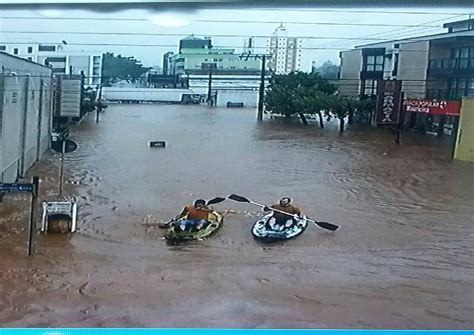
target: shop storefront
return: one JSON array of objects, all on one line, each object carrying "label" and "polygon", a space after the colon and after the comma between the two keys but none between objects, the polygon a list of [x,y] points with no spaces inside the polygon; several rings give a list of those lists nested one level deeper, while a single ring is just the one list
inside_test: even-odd
[{"label": "shop storefront", "polygon": [[440,136],[444,134],[453,135],[456,122],[459,118],[461,106],[461,101],[457,100],[446,100],[412,99],[404,100],[405,121],[408,127],[427,134]]}]

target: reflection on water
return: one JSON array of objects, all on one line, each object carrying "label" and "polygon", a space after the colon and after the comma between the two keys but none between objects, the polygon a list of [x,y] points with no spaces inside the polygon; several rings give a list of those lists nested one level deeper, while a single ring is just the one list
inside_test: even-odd
[{"label": "reflection on water", "polygon": [[[70,237],[49,235],[37,237],[37,254],[33,259],[25,257],[26,225],[28,200],[7,197],[0,210],[0,321],[7,326],[84,326],[324,327],[471,328],[474,324],[473,220],[474,170],[471,164],[449,161],[449,141],[413,134],[403,134],[401,146],[395,145],[391,133],[381,129],[352,126],[342,135],[337,134],[337,123],[320,130],[316,124],[307,126],[289,120],[267,120],[257,124],[254,110],[209,109],[205,107],[153,105],[119,105],[109,107],[98,125],[90,118],[72,129],[72,137],[80,146],[65,159],[65,198],[77,202],[79,207],[78,233]],[[223,228],[211,239],[169,247],[162,238],[163,231],[146,221],[146,216],[160,222],[170,219],[186,204],[199,197],[207,199],[231,193],[243,194],[258,202],[270,204],[282,196],[291,196],[309,217],[338,224],[342,227],[335,235],[312,226],[298,239],[273,245],[262,244],[252,238],[249,228],[261,212],[258,208],[228,201],[214,206],[225,215]],[[57,199],[58,154],[50,154],[31,172],[41,176],[41,200]],[[167,148],[148,148],[149,140],[167,140]]]}]

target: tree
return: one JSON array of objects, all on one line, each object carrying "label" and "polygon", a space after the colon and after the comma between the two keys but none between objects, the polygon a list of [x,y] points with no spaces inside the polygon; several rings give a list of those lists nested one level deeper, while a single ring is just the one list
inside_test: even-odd
[{"label": "tree", "polygon": [[314,68],[313,66],[313,73],[318,73],[322,78],[327,79],[337,79],[338,77],[339,70],[339,66],[334,64],[330,61],[328,60],[323,63],[320,67]]},{"label": "tree", "polygon": [[339,130],[341,134],[344,131],[345,123],[345,118],[355,111],[357,109],[359,102],[357,99],[351,97],[347,97],[339,95],[326,96],[328,109],[326,111],[326,116],[330,117],[334,117],[339,119],[340,123]]},{"label": "tree", "polygon": [[370,124],[376,107],[376,100],[374,99],[361,99],[358,104],[356,113],[355,114],[356,118],[356,122],[365,123]]},{"label": "tree", "polygon": [[332,94],[336,91],[336,87],[318,74],[311,74],[300,72],[294,72],[286,75],[277,75],[273,76],[269,88],[265,97],[265,101],[266,109],[275,114],[279,114],[288,117],[298,114],[304,124],[308,123],[304,115],[305,113],[314,114],[320,113],[321,109],[317,109],[324,105],[322,97]]},{"label": "tree", "polygon": [[120,55],[116,56],[112,53],[106,53],[103,57],[103,83],[107,83],[112,81],[121,80],[136,80],[151,68],[145,67],[137,60],[133,57],[123,57]]},{"label": "tree", "polygon": [[324,129],[324,123],[323,118],[322,111],[328,109],[328,95],[313,87],[307,88],[302,87],[295,90],[294,102],[303,115],[306,114],[318,115],[319,119],[320,127]]}]

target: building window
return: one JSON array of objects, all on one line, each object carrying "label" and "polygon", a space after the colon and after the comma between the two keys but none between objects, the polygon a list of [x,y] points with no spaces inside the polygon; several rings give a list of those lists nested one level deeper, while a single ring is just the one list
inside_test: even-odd
[{"label": "building window", "polygon": [[4,45],[0,45],[0,51],[5,51],[6,50],[6,46]]},{"label": "building window", "polygon": [[365,58],[364,62],[365,66],[364,67],[366,71],[383,71],[384,57],[383,55],[367,55]]},{"label": "building window", "polygon": [[56,51],[56,46],[52,45],[42,45],[40,44],[38,48],[38,51],[54,51],[52,52]]},{"label": "building window", "polygon": [[30,61],[33,61],[33,58],[32,57],[28,57],[26,58]]},{"label": "building window", "polygon": [[474,48],[464,47],[462,48],[455,48],[451,49],[451,59],[454,59],[455,64],[455,68],[460,69],[464,69],[469,67],[469,58],[474,59]]},{"label": "building window", "polygon": [[33,54],[33,47],[28,47],[27,49],[27,53],[31,54],[32,52]]},{"label": "building window", "polygon": [[54,68],[53,67],[52,72],[57,74],[57,73],[61,74],[65,74],[66,73],[66,69],[64,68]]},{"label": "building window", "polygon": [[45,59],[47,60],[47,61],[51,63],[52,62],[60,62],[65,63],[66,61],[66,57],[49,57]]},{"label": "building window", "polygon": [[19,49],[17,48],[13,48],[13,53],[14,55],[18,55],[19,51]]},{"label": "building window", "polygon": [[452,79],[449,84],[449,98],[456,99],[461,99],[461,98],[466,96],[470,97],[474,96],[474,78],[472,77],[470,78],[462,78]]},{"label": "building window", "polygon": [[377,94],[377,80],[365,80],[363,83],[364,87],[363,88],[363,95],[368,96],[373,96]]}]

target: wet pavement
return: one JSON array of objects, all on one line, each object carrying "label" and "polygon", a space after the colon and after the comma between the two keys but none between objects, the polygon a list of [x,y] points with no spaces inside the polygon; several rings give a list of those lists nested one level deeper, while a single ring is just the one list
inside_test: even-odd
[{"label": "wet pavement", "polygon": [[[68,155],[65,162],[65,198],[75,200],[79,207],[78,232],[72,236],[37,235],[35,257],[26,257],[28,198],[20,195],[6,197],[0,207],[0,325],[8,327],[197,327],[402,328],[474,328],[474,165],[449,161],[449,143],[428,136],[404,135],[401,146],[394,144],[394,137],[382,129],[351,127],[340,137],[336,125],[321,129],[281,120],[268,120],[257,124],[254,110],[158,105],[114,105],[107,109],[100,123],[96,125],[93,114],[73,129],[71,138],[79,143],[79,150]],[[210,239],[174,246],[167,245],[157,224],[172,217],[186,204],[199,197],[207,199],[232,193],[242,194],[258,202],[270,204],[282,196],[291,196],[309,217],[338,224],[342,227],[334,234],[312,226],[298,239],[274,244],[262,244],[250,235],[251,225],[260,212],[258,208],[229,201],[214,206],[225,214],[224,227]],[[29,174],[41,176],[40,200],[57,200],[58,155],[49,153]],[[168,147],[161,149],[148,147],[149,140],[166,140]]]}]

